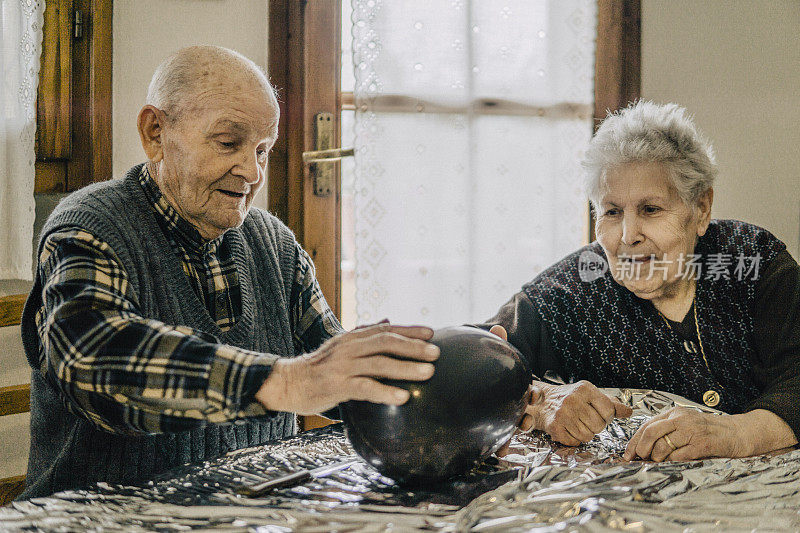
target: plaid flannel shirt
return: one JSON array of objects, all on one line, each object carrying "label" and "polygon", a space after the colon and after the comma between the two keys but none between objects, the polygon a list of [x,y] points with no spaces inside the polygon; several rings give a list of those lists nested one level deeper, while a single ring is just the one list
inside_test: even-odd
[{"label": "plaid flannel shirt", "polygon": [[[53,373],[71,409],[108,431],[124,433],[152,433],[184,431],[207,422],[222,423],[241,417],[263,415],[267,411],[252,399],[278,357],[222,344],[213,336],[185,327],[172,326],[142,316],[122,265],[110,246],[82,228],[67,228],[48,236],[41,251],[38,267],[43,280],[43,304],[35,318],[45,357],[44,371]],[[220,329],[226,331],[235,324],[242,314],[241,294],[236,266],[224,235],[212,241],[203,241],[196,229],[167,202],[144,166],[139,181],[158,216],[159,221],[193,286]],[[290,316],[296,354],[313,351],[325,340],[343,331],[320,291],[311,259],[300,246],[296,247],[296,273],[291,293]]]}]

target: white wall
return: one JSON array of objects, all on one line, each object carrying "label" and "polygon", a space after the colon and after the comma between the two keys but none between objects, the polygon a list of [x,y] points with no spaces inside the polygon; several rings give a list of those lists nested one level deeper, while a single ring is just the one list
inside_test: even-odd
[{"label": "white wall", "polygon": [[642,97],[661,102],[672,101],[684,106],[694,114],[698,125],[715,145],[720,173],[715,189],[714,217],[736,218],[764,226],[785,242],[795,258],[800,260],[800,3],[796,0],[643,0],[642,5]]},{"label": "white wall", "polygon": [[[180,48],[191,45],[208,44],[223,46],[236,50],[266,69],[267,64],[268,0],[118,0],[114,2],[113,37],[113,170],[116,177],[122,176],[128,168],[145,160],[136,128],[136,117],[143,104],[151,75],[161,61]],[[266,207],[266,186],[254,201],[257,206]]]}]

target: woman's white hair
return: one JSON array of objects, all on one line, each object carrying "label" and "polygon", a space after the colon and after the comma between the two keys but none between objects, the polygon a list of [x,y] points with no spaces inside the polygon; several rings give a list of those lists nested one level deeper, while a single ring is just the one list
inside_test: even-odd
[{"label": "woman's white hair", "polygon": [[683,202],[693,208],[699,197],[711,188],[717,173],[717,167],[712,146],[697,130],[692,119],[684,108],[672,103],[663,105],[641,100],[617,112],[609,114],[597,130],[584,157],[583,165],[587,171],[586,191],[596,210],[604,190],[606,172],[615,166],[635,162],[657,162],[665,165],[673,185]]}]

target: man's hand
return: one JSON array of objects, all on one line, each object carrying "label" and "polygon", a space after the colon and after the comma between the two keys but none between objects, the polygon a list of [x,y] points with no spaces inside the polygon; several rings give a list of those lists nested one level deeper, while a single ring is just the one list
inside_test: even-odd
[{"label": "man's hand", "polygon": [[[575,446],[589,441],[616,417],[626,418],[632,414],[632,409],[618,401],[609,397],[587,381],[580,381],[576,383],[560,386],[534,381],[531,388],[529,404],[519,425],[522,430],[534,429],[545,431],[555,440],[569,446]],[[507,332],[502,326],[496,325],[490,328],[490,332],[507,341]]]},{"label": "man's hand", "polygon": [[410,398],[407,390],[382,384],[377,380],[384,378],[401,380],[424,381],[433,376],[435,360],[439,357],[439,348],[425,341],[432,337],[433,332],[430,328],[418,326],[393,326],[385,322],[348,332],[328,340],[317,351],[295,358],[280,359],[274,366],[270,375],[254,397],[269,410],[294,412],[303,415],[321,413],[347,400],[361,400],[400,406]]},{"label": "man's hand", "polygon": [[782,419],[770,411],[759,409],[736,415],[718,415],[684,407],[674,407],[652,418],[643,424],[631,439],[623,456],[625,460],[641,459],[656,461],[685,461],[711,457],[746,457],[792,446],[798,442],[791,429]]}]

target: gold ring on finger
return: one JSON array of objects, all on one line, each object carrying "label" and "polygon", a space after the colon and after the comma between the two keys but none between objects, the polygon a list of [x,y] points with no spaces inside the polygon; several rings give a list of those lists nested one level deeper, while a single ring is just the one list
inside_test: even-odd
[{"label": "gold ring on finger", "polygon": [[671,447],[673,451],[677,449],[677,448],[671,440],[668,435],[663,435],[663,438],[667,444],[667,445]]}]

